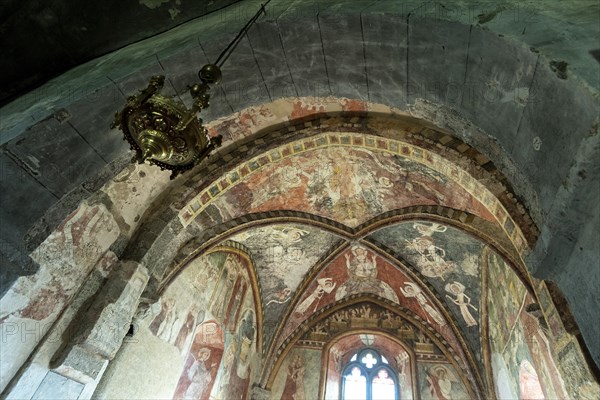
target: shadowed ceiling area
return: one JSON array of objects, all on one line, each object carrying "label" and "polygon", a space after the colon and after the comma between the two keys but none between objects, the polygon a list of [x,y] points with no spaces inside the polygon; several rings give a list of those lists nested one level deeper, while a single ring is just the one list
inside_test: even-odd
[{"label": "shadowed ceiling area", "polygon": [[18,96],[38,87],[53,78],[74,67],[133,43],[161,33],[195,18],[199,18],[236,3],[238,0],[188,1],[174,0],[151,0],[135,2],[105,1],[93,1],[73,7],[62,1],[11,1],[3,1],[0,7],[0,45],[4,50],[4,55],[0,64],[0,105],[4,105]]},{"label": "shadowed ceiling area", "polygon": [[[191,105],[189,85],[197,81],[198,69],[215,58],[260,5],[259,1],[142,0],[125,5],[108,2],[76,6],[61,2],[6,2],[0,9],[3,50],[0,107],[0,263],[2,347],[2,397],[126,398],[340,398],[352,371],[362,373],[368,394],[385,357],[396,392],[402,399],[481,398],[596,398],[600,358],[598,232],[600,228],[600,143],[598,109],[599,65],[596,59],[600,6],[592,1],[505,2],[501,4],[442,1],[410,4],[396,1],[272,1],[223,66],[223,82],[212,89],[210,105],[201,115],[209,137],[222,136],[222,146],[194,168],[173,180],[156,166],[133,163],[122,133],[110,127],[116,111],[154,75],[165,75],[164,94]],[[369,353],[380,363],[373,367],[351,355]],[[42,325],[47,330],[19,338]]]}]

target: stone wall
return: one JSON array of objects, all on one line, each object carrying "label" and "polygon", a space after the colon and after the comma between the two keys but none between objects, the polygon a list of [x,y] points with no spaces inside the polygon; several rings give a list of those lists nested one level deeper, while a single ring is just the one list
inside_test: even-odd
[{"label": "stone wall", "polygon": [[[527,264],[537,277],[557,281],[570,300],[597,362],[600,353],[593,336],[596,304],[593,297],[582,297],[581,292],[593,292],[595,242],[586,242],[586,230],[598,231],[597,208],[591,188],[597,191],[598,157],[597,83],[596,64],[591,55],[571,51],[562,33],[582,39],[598,28],[585,19],[586,1],[573,7],[580,13],[579,26],[564,22],[557,2],[521,8],[517,3],[476,15],[466,6],[446,4],[446,13],[420,5],[413,10],[393,2],[363,3],[334,2],[323,6],[299,1],[289,5],[272,5],[274,14],[251,29],[222,70],[226,79],[203,118],[210,120],[242,111],[246,108],[289,96],[340,97],[378,102],[422,118],[456,135],[486,155],[508,178],[541,231],[540,239]],[[119,72],[110,83],[105,77],[114,63],[92,62],[52,83],[86,88],[73,97],[33,93],[2,108],[3,145],[0,157],[3,167],[2,192],[11,194],[4,197],[1,218],[2,288],[5,292],[20,275],[33,273],[39,266],[26,258],[77,205],[101,186],[95,177],[127,151],[118,132],[107,130],[112,116],[125,96],[142,86],[146,77],[159,71],[169,76],[168,92],[187,98],[186,87],[196,72],[188,65],[213,59],[230,37],[224,34],[234,27],[210,18],[202,21],[204,29],[198,30],[195,22],[119,52]],[[555,60],[563,55],[573,68],[558,72]],[[572,282],[590,283],[585,291],[578,291]],[[470,126],[486,132],[482,137],[472,136]],[[586,265],[572,272],[568,265]],[[576,79],[575,70],[588,84]],[[121,224],[136,225],[126,218]],[[543,25],[552,29],[538,30]],[[28,230],[37,221],[36,229]]]}]

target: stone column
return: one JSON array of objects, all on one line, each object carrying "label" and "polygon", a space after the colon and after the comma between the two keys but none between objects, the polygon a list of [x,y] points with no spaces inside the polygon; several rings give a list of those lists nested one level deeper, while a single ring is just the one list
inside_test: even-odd
[{"label": "stone column", "polygon": [[140,297],[148,282],[149,275],[146,269],[137,263],[126,261],[118,264],[108,276],[107,281],[97,294],[90,307],[82,311],[77,318],[78,327],[74,336],[69,342],[66,347],[53,361],[51,366],[53,370],[63,376],[84,384],[96,381],[103,372],[109,360],[113,359],[120,347],[130,327],[132,319],[137,309]]}]

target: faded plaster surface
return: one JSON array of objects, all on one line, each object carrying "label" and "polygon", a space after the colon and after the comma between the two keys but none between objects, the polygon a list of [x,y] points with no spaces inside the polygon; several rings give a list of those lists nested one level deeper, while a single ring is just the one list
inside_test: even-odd
[{"label": "faded plaster surface", "polygon": [[84,204],[74,212],[70,216],[31,256],[41,265],[39,271],[34,275],[20,278],[2,299],[0,323],[4,332],[12,333],[6,336],[5,345],[1,346],[2,388],[4,388],[31,352],[56,320],[61,311],[80,288],[89,273],[103,254],[118,236],[118,228],[111,214],[102,206],[88,206]]},{"label": "faded plaster surface", "polygon": [[119,223],[122,233],[126,235],[131,235],[135,230],[140,222],[146,210],[155,198],[169,186],[168,173],[164,173],[156,174],[153,168],[147,165],[131,164],[119,173],[106,185],[100,190],[107,195],[111,205],[111,209],[119,216]]},{"label": "faded plaster surface", "polygon": [[140,328],[134,337],[126,341],[117,356],[109,366],[99,386],[94,394],[94,398],[102,399],[125,398],[171,398],[181,371],[183,367],[183,358],[176,347],[170,345],[154,335],[146,328]]},{"label": "faded plaster surface", "polygon": [[[55,325],[46,325],[49,334],[48,338],[32,358],[30,363],[24,364],[25,370],[12,387],[7,399],[16,399],[31,398],[36,392],[51,369],[51,361],[60,351],[63,346],[67,345],[74,339],[77,321],[77,315],[93,298],[98,290],[102,287],[104,280],[117,263],[118,259],[110,250],[100,259],[73,300]],[[93,391],[98,383],[99,379],[85,386],[83,394]],[[3,328],[5,335],[9,331],[6,324]],[[22,338],[23,332],[19,332]],[[97,371],[101,375],[102,371]]]},{"label": "faded plaster surface", "polygon": [[[505,174],[543,232],[527,264],[538,277],[555,279],[568,298],[594,360],[598,363],[597,328],[597,243],[598,217],[594,182],[598,177],[597,63],[592,54],[598,33],[597,4],[587,1],[522,3],[509,2],[497,7],[476,9],[464,2],[427,3],[409,11],[401,2],[334,2],[326,4],[298,1],[286,3],[274,1],[271,13],[247,35],[224,69],[225,76],[237,77],[220,88],[204,118],[212,120],[210,134],[223,133],[227,146],[243,148],[242,141],[268,126],[312,114],[331,111],[382,111],[408,114],[440,126],[482,152]],[[197,63],[213,59],[229,34],[237,29],[230,21],[237,10],[227,10],[222,14],[196,21],[74,69],[45,86],[0,109],[2,153],[2,261],[11,271],[2,301],[0,322],[11,346],[2,346],[2,388],[7,384],[41,338],[39,327],[54,321],[79,288],[100,257],[117,242],[121,251],[133,233],[152,231],[157,242],[131,242],[129,252],[151,265],[166,268],[179,247],[198,234],[198,227],[218,226],[227,220],[217,213],[202,217],[203,224],[183,230],[178,220],[161,221],[154,215],[143,218],[149,204],[173,187],[164,174],[143,165],[127,169],[98,194],[98,186],[87,181],[125,151],[118,133],[107,128],[116,108],[153,73],[166,73],[170,78],[168,93],[185,96],[185,83],[194,77]],[[381,190],[390,188],[371,172],[355,171],[354,177],[343,176],[329,181],[329,201],[322,202],[323,214],[357,227],[362,210],[377,216]],[[22,260],[29,253],[21,239],[31,224],[61,198],[65,223],[46,226],[45,241],[31,254],[39,269],[34,275],[17,277],[32,272]],[[576,342],[562,343],[555,357],[565,365],[580,367],[583,363]],[[270,187],[254,181],[253,191],[245,191],[235,200],[264,211],[285,206],[288,199],[261,208],[248,195]],[[447,303],[459,319],[469,320],[464,312]],[[304,193],[304,204],[317,205],[310,193]],[[188,316],[182,308],[178,328],[184,326]],[[96,191],[95,201],[75,206]],[[161,280],[163,269],[152,270],[153,278]],[[391,292],[378,286],[371,289],[391,297]],[[356,201],[343,200],[338,186]],[[560,332],[559,321],[550,319],[551,327]],[[176,206],[164,218],[172,218],[181,207]],[[506,215],[500,214],[502,228],[507,228]],[[462,290],[452,289],[455,301]],[[467,284],[462,294],[472,296]],[[311,101],[293,98],[310,95]],[[15,339],[25,331],[25,341]],[[158,303],[158,314],[167,301]],[[167,15],[166,6],[156,8]],[[273,108],[262,106],[273,101]]]}]

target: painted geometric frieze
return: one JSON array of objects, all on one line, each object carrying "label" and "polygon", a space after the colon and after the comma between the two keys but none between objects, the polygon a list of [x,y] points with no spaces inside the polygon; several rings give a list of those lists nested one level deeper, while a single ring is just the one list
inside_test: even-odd
[{"label": "painted geometric frieze", "polygon": [[444,299],[447,308],[454,315],[454,319],[460,327],[477,357],[481,360],[480,328],[481,324],[481,276],[482,254],[485,245],[473,237],[455,228],[438,223],[422,221],[412,221],[383,228],[370,235],[370,239],[389,248],[397,255],[416,268],[437,291],[440,298]]},{"label": "painted geometric frieze", "polygon": [[248,213],[285,209],[309,212],[354,227],[384,212],[414,205],[440,205],[466,211],[489,221],[506,217],[506,212],[497,215],[493,213],[499,205],[493,196],[471,176],[455,166],[451,166],[439,156],[405,143],[362,135],[332,133],[319,135],[309,139],[280,147],[239,166],[192,199],[179,215],[182,223],[186,226],[211,205],[217,208],[222,220],[232,219]]},{"label": "painted geometric frieze", "polygon": [[[337,131],[340,126],[348,127],[348,131],[366,133],[377,132],[383,136],[370,139],[366,146],[402,155],[407,153],[417,160],[450,177],[457,178],[460,184],[476,197],[491,212],[513,240],[519,252],[528,247],[518,226],[527,226],[528,232],[531,220],[519,203],[514,201],[514,195],[505,189],[500,195],[511,212],[507,213],[505,207],[480,183],[456,167],[460,165],[471,171],[477,169],[476,175],[491,189],[489,182],[497,181],[497,170],[487,158],[457,138],[450,139],[448,134],[407,122],[404,115],[397,109],[382,105],[353,99],[329,97],[325,98],[312,98],[280,98],[271,103],[247,108],[229,116],[214,120],[206,124],[211,136],[223,135],[223,147],[268,129],[278,132],[273,139],[312,131],[316,132]],[[291,154],[324,145],[321,141],[315,141],[311,138],[292,145]],[[187,204],[192,208],[181,213],[182,222],[187,225],[203,206],[193,201]],[[259,156],[237,169],[244,174],[243,169],[253,171],[257,164],[261,166],[270,161],[271,156]],[[230,179],[216,180],[214,186],[205,190],[209,196],[227,189],[232,183]],[[419,148],[389,139],[384,136],[407,139]],[[510,215],[525,219],[525,223],[515,223]],[[492,193],[498,193],[498,186],[496,182]],[[485,164],[485,172],[478,168]],[[249,152],[242,145],[242,152]],[[437,156],[441,153],[447,160]],[[281,156],[281,151],[275,151]],[[350,115],[357,112],[361,114]]]},{"label": "painted geometric frieze", "polygon": [[280,320],[282,313],[288,305],[298,286],[310,268],[314,265],[323,257],[328,254],[340,239],[334,235],[311,226],[296,224],[278,224],[253,228],[233,236],[230,240],[243,244],[250,254],[261,286],[262,302],[264,309],[264,321],[266,340],[266,344],[269,344]]},{"label": "painted geometric frieze", "polygon": [[445,359],[441,351],[423,331],[402,317],[376,305],[363,303],[345,308],[314,324],[299,340],[300,345],[319,348],[335,337],[343,333],[359,329],[376,329],[390,334],[408,345],[418,354],[430,359]]}]

